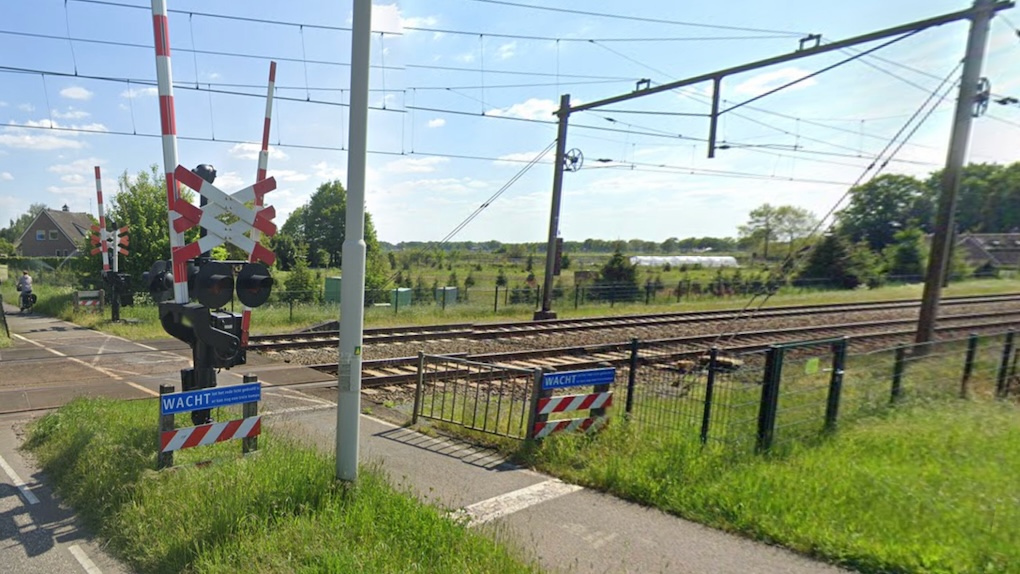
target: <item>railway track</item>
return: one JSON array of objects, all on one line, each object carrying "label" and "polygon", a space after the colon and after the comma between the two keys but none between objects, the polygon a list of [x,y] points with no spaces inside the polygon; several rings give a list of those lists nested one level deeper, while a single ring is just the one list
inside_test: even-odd
[{"label": "railway track", "polygon": [[[443,339],[465,339],[476,340],[517,338],[556,333],[628,328],[678,325],[711,321],[718,322],[750,318],[761,319],[842,313],[856,313],[872,311],[907,310],[919,307],[919,301],[885,301],[879,302],[792,306],[765,308],[752,313],[735,310],[676,312],[651,315],[647,314],[606,317],[494,323],[464,323],[422,326],[371,328],[364,331],[364,346]],[[328,347],[338,345],[339,337],[337,331],[315,331],[299,333],[250,336],[248,349],[254,351],[273,351]],[[994,295],[986,296],[946,298],[941,304],[946,307],[1020,302],[1019,295]]]},{"label": "railway track", "polygon": [[[897,319],[741,332],[720,345],[726,352],[735,354],[759,351],[778,343],[848,336],[859,342],[893,344],[912,339],[916,331],[916,319]],[[550,368],[571,370],[610,366],[626,366],[630,359],[630,341],[609,344],[537,349],[495,353],[473,354],[460,353],[451,355],[482,363],[490,363],[521,368]],[[936,331],[944,337],[963,336],[970,333],[998,333],[1020,326],[1020,310],[1008,312],[995,312],[948,316],[941,319]],[[400,357],[363,361],[362,366],[362,388],[373,388],[413,384],[417,379],[418,357]],[[654,355],[657,360],[665,360],[705,349],[716,341],[717,334],[642,341],[644,348],[662,349]],[[329,374],[337,374],[337,363],[328,363],[307,366]],[[336,386],[334,381],[287,385],[294,387],[323,387]]]}]

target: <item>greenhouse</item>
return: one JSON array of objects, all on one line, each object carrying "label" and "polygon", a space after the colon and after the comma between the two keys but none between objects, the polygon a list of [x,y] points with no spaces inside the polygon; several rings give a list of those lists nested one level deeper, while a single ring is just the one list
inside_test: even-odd
[{"label": "greenhouse", "polygon": [[685,265],[690,266],[699,265],[706,268],[719,267],[738,267],[738,262],[734,257],[730,256],[634,256],[629,258],[631,263],[635,265],[656,266],[660,266],[669,265],[675,267]]}]

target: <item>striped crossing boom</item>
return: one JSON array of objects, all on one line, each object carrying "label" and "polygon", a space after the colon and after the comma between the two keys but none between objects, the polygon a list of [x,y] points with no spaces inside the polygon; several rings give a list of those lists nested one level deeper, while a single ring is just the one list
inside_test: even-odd
[{"label": "striped crossing boom", "polygon": [[157,86],[159,104],[164,168],[166,177],[167,215],[170,228],[170,244],[173,257],[174,299],[177,303],[188,303],[187,260],[176,256],[176,252],[184,248],[184,238],[183,231],[176,230],[174,224],[179,215],[173,209],[179,198],[179,186],[174,174],[178,161],[170,43],[168,19],[166,0],[152,0],[152,7],[154,42],[156,60]]},{"label": "striped crossing boom", "polygon": [[[270,67],[262,139],[258,160],[256,184],[266,179],[269,153],[269,143],[273,98],[275,87],[276,61],[270,61]],[[251,308],[244,306],[242,314],[241,341],[242,347],[247,347],[251,317]],[[251,238],[257,242],[261,239],[259,230],[253,228],[251,232]],[[254,203],[256,209],[263,208],[263,196],[257,196]],[[249,257],[249,262],[256,262],[256,257],[253,252]]]},{"label": "striped crossing boom", "polygon": [[259,435],[261,431],[261,416],[256,416],[229,421],[183,428],[167,431],[161,433],[161,452],[170,452],[198,446],[203,446],[234,439],[251,438]]},{"label": "striped crossing boom", "polygon": [[612,391],[581,395],[571,395],[543,398],[538,399],[537,414],[547,414],[601,408],[610,407],[612,404],[612,397],[613,393]]},{"label": "striped crossing boom", "polygon": [[93,231],[99,232],[98,238],[93,239],[94,244],[98,242],[100,246],[92,250],[93,255],[100,251],[102,255],[103,273],[110,271],[110,264],[108,246],[109,235],[106,224],[101,181],[101,170],[99,166],[95,166],[94,170],[99,220],[98,226],[92,226]]},{"label": "striped crossing boom", "polygon": [[607,419],[603,417],[595,418],[573,419],[567,419],[543,422],[536,422],[534,429],[534,438],[538,439],[546,437],[554,433],[560,432],[579,431],[588,431],[597,429],[604,425]]}]

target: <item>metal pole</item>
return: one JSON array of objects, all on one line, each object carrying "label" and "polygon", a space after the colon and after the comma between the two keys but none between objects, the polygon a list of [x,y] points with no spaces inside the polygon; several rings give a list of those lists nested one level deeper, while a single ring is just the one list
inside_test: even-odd
[{"label": "metal pole", "polygon": [[[167,212],[171,251],[171,256],[184,246],[184,233],[174,230],[174,222],[179,217],[174,210],[175,203],[180,198],[179,189],[174,173],[178,164],[175,115],[167,8],[165,0],[152,0],[151,5],[152,10],[158,93],[162,133],[162,145],[168,210]],[[174,260],[173,266],[174,288],[174,302],[188,304],[187,262]]]},{"label": "metal pole", "polygon": [[570,94],[562,94],[560,102],[560,107],[558,111],[558,132],[556,150],[550,219],[545,270],[543,281],[543,293],[541,309],[534,314],[534,320],[551,319],[556,319],[556,313],[551,308],[557,239],[559,228],[559,217],[566,149],[566,142],[567,130],[570,112]]},{"label": "metal pole", "polygon": [[[941,290],[948,265],[953,233],[954,215],[963,166],[966,156],[981,70],[986,48],[989,25],[992,17],[994,0],[975,0],[973,7],[975,12],[972,18],[963,65],[959,95],[956,105],[954,121],[946,163],[942,176],[939,203],[926,278],[915,342],[928,343],[934,339]],[[917,352],[927,353],[929,347],[918,347]]]},{"label": "metal pole", "polygon": [[358,464],[363,326],[364,317],[366,245],[364,240],[365,218],[365,192],[370,52],[371,0],[354,0],[353,13],[350,85],[351,89],[348,158],[348,178],[345,237],[342,248],[342,269],[344,277],[341,300],[336,448],[336,464],[337,478],[346,481],[354,481],[357,477]]},{"label": "metal pole", "polygon": [[713,80],[713,89],[711,107],[708,146],[708,158],[714,158],[716,149],[717,137],[717,130],[719,114],[719,108],[721,85],[722,77],[715,77]]}]

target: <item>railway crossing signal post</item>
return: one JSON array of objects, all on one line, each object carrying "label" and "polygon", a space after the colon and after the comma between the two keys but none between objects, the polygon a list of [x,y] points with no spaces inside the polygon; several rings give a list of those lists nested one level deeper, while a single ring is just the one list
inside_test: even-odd
[{"label": "railway crossing signal post", "polygon": [[[821,43],[819,36],[813,34],[801,40],[799,48],[794,52],[654,86],[647,80],[638,81],[633,92],[573,106],[569,105],[569,95],[563,95],[557,113],[559,124],[556,156],[554,163],[553,195],[542,307],[535,314],[535,319],[548,319],[557,316],[552,309],[553,266],[556,255],[555,242],[558,233],[560,200],[564,171],[577,167],[566,152],[565,142],[569,118],[572,114],[708,81],[713,82],[712,106],[709,120],[708,157],[715,157],[718,118],[724,114],[811,77],[806,76],[719,111],[722,80],[728,76],[888,38],[892,40],[875,48],[869,48],[863,55],[917,32],[961,20],[972,19],[972,37],[968,42],[968,61],[980,60],[983,54],[988,22],[994,13],[1015,6],[1012,0],[975,0],[974,5],[966,9],[833,42]],[[956,134],[969,131],[969,120],[964,130],[961,114],[958,107],[950,156],[955,165],[961,166],[966,149],[966,139],[960,140]],[[980,65],[970,74],[971,84],[965,70],[961,92],[961,103],[968,111],[972,103]],[[944,176],[944,196],[948,180],[955,178],[957,185],[960,177],[956,168],[956,176]],[[954,202],[947,206],[940,206],[940,220],[943,210],[951,214]],[[975,28],[980,28],[980,43],[974,38]],[[937,287],[929,288],[926,283],[926,291],[937,291]],[[932,253],[932,265],[936,262],[936,252]],[[967,100],[963,100],[965,91],[970,95]],[[946,266],[943,260],[939,267]],[[934,272],[942,273],[937,267]]]},{"label": "railway crossing signal post", "polygon": [[[268,299],[273,283],[268,267],[258,261],[212,261],[202,255],[214,247],[228,242],[271,264],[274,258],[273,254],[243,234],[253,224],[258,224],[265,235],[274,235],[275,228],[263,212],[273,210],[250,210],[242,203],[248,195],[259,193],[257,184],[231,195],[225,194],[212,186],[216,171],[210,169],[196,170],[202,177],[178,167],[175,174],[177,179],[211,200],[205,209],[198,209],[183,200],[176,202],[174,209],[182,214],[182,231],[200,223],[206,232],[197,242],[186,245],[173,253],[174,261],[156,261],[144,278],[155,300],[159,301],[159,314],[161,323],[167,333],[189,345],[193,354],[193,368],[181,370],[182,390],[187,391],[216,387],[216,369],[246,364],[242,315],[224,309],[232,300],[236,289],[238,299],[249,309],[262,305]],[[182,303],[172,300],[174,286],[183,282],[187,283],[189,293],[198,301]],[[202,409],[191,412],[193,424],[198,425],[209,423],[209,409]],[[238,215],[240,221],[230,226],[214,218],[225,211]],[[275,179],[268,178],[260,189],[263,194],[275,187]],[[184,267],[187,274],[183,281],[173,275],[173,270]]]}]

